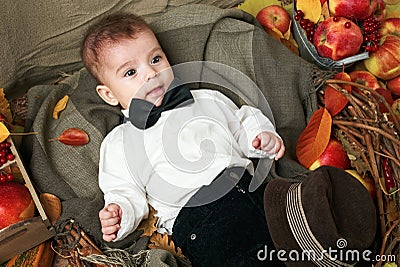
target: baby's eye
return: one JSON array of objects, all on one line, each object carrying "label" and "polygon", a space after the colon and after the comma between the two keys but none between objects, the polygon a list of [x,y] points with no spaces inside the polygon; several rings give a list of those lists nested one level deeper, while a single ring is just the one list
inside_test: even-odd
[{"label": "baby's eye", "polygon": [[134,75],[136,72],[135,70],[131,69],[127,71],[124,75],[125,77],[129,77]]},{"label": "baby's eye", "polygon": [[157,63],[161,60],[161,56],[157,56],[153,58],[151,62],[152,64],[156,64]]}]

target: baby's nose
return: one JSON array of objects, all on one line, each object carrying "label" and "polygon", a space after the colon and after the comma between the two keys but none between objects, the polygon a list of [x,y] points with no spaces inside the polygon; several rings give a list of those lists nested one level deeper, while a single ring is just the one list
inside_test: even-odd
[{"label": "baby's nose", "polygon": [[157,76],[157,71],[151,67],[149,67],[146,75],[145,80],[148,81],[153,78]]}]

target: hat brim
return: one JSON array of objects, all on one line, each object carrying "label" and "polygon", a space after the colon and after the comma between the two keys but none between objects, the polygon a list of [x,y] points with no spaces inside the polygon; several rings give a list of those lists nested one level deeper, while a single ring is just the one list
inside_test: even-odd
[{"label": "hat brim", "polygon": [[274,254],[278,256],[278,259],[283,260],[287,266],[315,266],[311,261],[292,261],[292,259],[299,259],[298,255],[301,257],[302,250],[294,238],[287,220],[286,207],[286,197],[290,186],[294,183],[300,183],[300,180],[297,182],[292,179],[286,179],[276,178],[269,182],[264,193],[264,209],[270,234],[276,250]]}]

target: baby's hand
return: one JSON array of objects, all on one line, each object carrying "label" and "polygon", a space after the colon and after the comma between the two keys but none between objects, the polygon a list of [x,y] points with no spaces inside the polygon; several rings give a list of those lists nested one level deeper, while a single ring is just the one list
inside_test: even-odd
[{"label": "baby's hand", "polygon": [[120,228],[120,224],[122,215],[122,211],[119,205],[111,203],[102,209],[99,213],[99,217],[101,224],[102,228],[103,238],[105,241],[109,242],[115,239]]},{"label": "baby's hand", "polygon": [[252,143],[253,147],[256,149],[262,150],[269,154],[276,154],[275,159],[276,160],[280,159],[284,154],[285,150],[285,147],[282,140],[277,136],[274,134],[270,132],[262,132],[256,136]]}]

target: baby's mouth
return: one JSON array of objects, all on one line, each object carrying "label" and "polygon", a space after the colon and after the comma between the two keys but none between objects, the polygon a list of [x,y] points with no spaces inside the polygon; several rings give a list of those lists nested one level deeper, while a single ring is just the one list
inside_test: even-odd
[{"label": "baby's mouth", "polygon": [[147,93],[147,96],[152,97],[158,97],[162,95],[163,95],[164,91],[163,86],[159,86],[157,87],[156,87],[151,90]]}]

